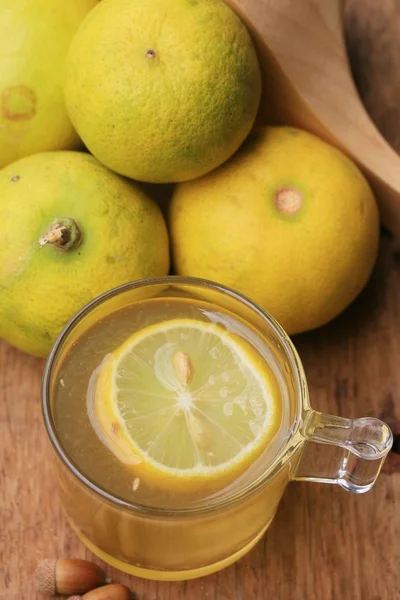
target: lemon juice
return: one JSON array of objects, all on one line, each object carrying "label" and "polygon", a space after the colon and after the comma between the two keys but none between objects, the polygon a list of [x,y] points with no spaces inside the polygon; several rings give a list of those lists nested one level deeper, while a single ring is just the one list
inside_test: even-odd
[{"label": "lemon juice", "polygon": [[[78,535],[98,555],[120,569],[139,575],[161,579],[184,579],[212,572],[235,560],[255,544],[272,519],[288,478],[288,468],[280,471],[267,488],[239,501],[240,495],[257,481],[275,459],[290,433],[290,422],[293,417],[286,372],[272,339],[268,340],[246,317],[244,306],[242,316],[232,299],[223,307],[215,303],[211,292],[196,296],[187,292],[178,294],[162,288],[155,296],[122,305],[88,323],[59,359],[53,386],[53,419],[59,441],[72,466],[86,480],[86,486],[64,467],[59,470],[63,502],[69,519]],[[207,511],[213,506],[225,508],[208,515]],[[177,510],[185,518],[176,520]]]},{"label": "lemon juice", "polygon": [[291,480],[337,484],[356,494],[367,492],[375,482],[393,439],[388,426],[370,417],[353,420],[317,412],[310,405],[305,374],[293,344],[273,318],[247,298],[230,289],[206,280],[178,277],[138,280],[108,291],[81,310],[63,330],[48,359],[43,384],[43,407],[46,429],[58,457],[57,474],[62,503],[71,525],[86,547],[118,570],[155,580],[185,580],[207,575],[226,567],[245,555],[260,539],[272,521],[285,488]]}]

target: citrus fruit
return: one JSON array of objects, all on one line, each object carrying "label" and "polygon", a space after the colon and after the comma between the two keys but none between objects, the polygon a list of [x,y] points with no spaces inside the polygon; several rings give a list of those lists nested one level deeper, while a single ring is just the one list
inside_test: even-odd
[{"label": "citrus fruit", "polygon": [[337,315],[359,294],[370,274],[377,254],[379,235],[378,210],[370,187],[357,167],[343,154],[309,133],[290,127],[258,128],[234,157],[219,169],[199,180],[178,185],[174,194],[169,215],[174,265],[177,274],[201,277],[223,283],[244,293],[268,310],[291,335],[323,325]]},{"label": "citrus fruit", "polygon": [[97,0],[70,0],[64,3],[57,0],[2,0],[1,5],[0,34],[0,168],[24,156],[45,150],[70,149],[77,147],[80,143],[67,114],[63,93],[63,81],[64,63],[69,45],[80,24],[90,10],[97,4]]},{"label": "citrus fruit", "polygon": [[118,173],[141,181],[163,183],[193,179],[215,168],[231,156],[247,136],[254,122],[260,98],[261,86],[260,71],[255,51],[245,26],[222,0],[144,0],[136,2],[130,0],[102,0],[83,23],[73,41],[67,57],[65,85],[66,103],[72,122],[90,151],[104,164]]},{"label": "citrus fruit", "polygon": [[99,370],[89,411],[92,423],[100,438],[121,461],[134,467],[136,475],[159,485],[192,487],[217,480],[222,483],[235,478],[262,452],[277,430],[280,416],[276,384],[272,373],[258,354],[246,341],[219,325],[186,318],[179,318],[149,326],[132,336],[114,352],[106,357]]},{"label": "citrus fruit", "polygon": [[110,288],[137,278],[165,275],[169,268],[168,237],[165,224],[159,208],[136,184],[109,171],[89,155],[76,152],[60,151],[39,154],[24,158],[4,168],[0,173],[0,291],[0,337],[26,352],[45,357],[64,324],[81,307],[96,296]]}]

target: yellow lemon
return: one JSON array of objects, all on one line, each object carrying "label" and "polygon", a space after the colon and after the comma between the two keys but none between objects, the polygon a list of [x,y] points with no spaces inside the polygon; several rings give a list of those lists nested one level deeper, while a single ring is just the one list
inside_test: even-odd
[{"label": "yellow lemon", "polygon": [[167,274],[169,267],[168,235],[160,209],[136,184],[113,173],[98,163],[92,156],[76,152],[60,151],[39,154],[24,158],[4,168],[0,173],[0,304],[0,337],[26,352],[45,357],[65,322],[86,303],[106,290],[134,279]]},{"label": "yellow lemon", "polygon": [[239,19],[222,0],[102,0],[83,23],[74,39],[67,57],[65,87],[67,107],[72,121],[86,145],[99,161],[120,174],[142,181],[158,183],[188,180],[199,176],[217,167],[234,153],[249,133],[255,119],[260,98],[261,86],[260,71],[255,51],[247,31]]},{"label": "yellow lemon", "polygon": [[152,325],[133,335],[117,350],[106,357],[98,372],[89,406],[89,414],[94,428],[105,445],[124,463],[134,468],[135,475],[157,485],[190,489],[196,486],[206,486],[211,482],[223,485],[233,480],[248,467],[265,448],[278,429],[281,415],[278,385],[271,370],[251,346],[241,338],[216,324],[189,319],[174,319]]},{"label": "yellow lemon", "polygon": [[177,186],[170,208],[170,228],[175,268],[178,274],[202,277],[223,283],[246,294],[269,311],[290,334],[316,328],[338,315],[359,293],[369,278],[377,254],[379,235],[378,210],[370,187],[357,167],[342,153],[310,134],[290,127],[257,129],[234,158],[219,169],[198,180]]},{"label": "yellow lemon", "polygon": [[55,0],[2,0],[1,5],[0,32],[0,168],[24,156],[46,150],[72,149],[78,146],[80,142],[67,115],[63,93],[63,84],[64,63],[69,45],[80,24],[91,9],[97,4],[97,0],[70,0],[63,2]]}]

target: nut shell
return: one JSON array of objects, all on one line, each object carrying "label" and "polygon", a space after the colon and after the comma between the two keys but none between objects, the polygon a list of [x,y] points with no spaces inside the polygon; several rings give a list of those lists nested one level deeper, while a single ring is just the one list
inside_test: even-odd
[{"label": "nut shell", "polygon": [[93,590],[85,594],[82,598],[82,600],[132,600],[133,597],[131,592],[126,586],[119,584],[110,584]]},{"label": "nut shell", "polygon": [[37,591],[43,594],[52,595],[56,595],[56,565],[57,561],[53,559],[45,559],[40,561],[35,571],[34,576],[34,581],[35,587]]},{"label": "nut shell", "polygon": [[46,559],[40,562],[35,572],[35,586],[38,592],[45,594],[52,595],[60,594],[69,596],[83,594],[93,589],[106,583],[106,574],[99,566],[91,562],[80,559],[60,559],[56,560]]},{"label": "nut shell", "polygon": [[81,595],[106,583],[106,575],[103,569],[94,563],[80,559],[59,559],[56,564],[56,593],[63,595]]}]

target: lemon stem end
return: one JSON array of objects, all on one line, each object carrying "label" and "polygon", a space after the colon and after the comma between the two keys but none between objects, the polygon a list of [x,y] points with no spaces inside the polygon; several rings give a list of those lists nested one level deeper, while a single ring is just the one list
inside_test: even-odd
[{"label": "lemon stem end", "polygon": [[301,208],[303,203],[303,197],[301,193],[296,189],[292,187],[286,186],[277,190],[275,194],[274,201],[275,205],[277,209],[281,214],[288,215],[293,215],[297,213]]},{"label": "lemon stem end", "polygon": [[76,222],[71,218],[66,217],[64,218],[59,218],[55,219],[45,234],[39,238],[39,245],[43,247],[44,245],[50,244],[59,251],[68,252],[75,250],[81,244],[82,238],[82,234],[80,229]]}]

